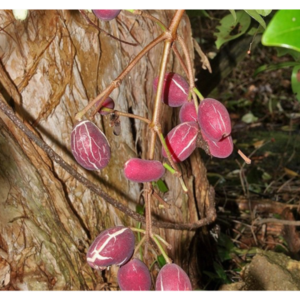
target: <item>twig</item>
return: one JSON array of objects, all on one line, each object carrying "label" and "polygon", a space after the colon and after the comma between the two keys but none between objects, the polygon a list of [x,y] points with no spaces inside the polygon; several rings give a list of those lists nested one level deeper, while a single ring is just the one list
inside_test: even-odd
[{"label": "twig", "polygon": [[192,93],[193,100],[195,107],[197,113],[198,111],[198,104],[197,97],[194,90],[195,86],[194,81],[195,83],[194,77],[192,65],[192,61],[187,47],[183,39],[179,36],[177,37],[178,41],[180,44],[183,50],[185,57],[187,65],[188,75],[189,81],[190,93]]},{"label": "twig", "polygon": [[89,17],[88,17],[84,11],[85,10],[79,10],[79,11],[83,17],[84,17],[87,22],[99,31],[104,33],[108,36],[122,43],[127,44],[132,46],[136,46],[139,45],[135,43],[131,43],[120,39],[112,35],[106,31],[102,29],[91,21]]},{"label": "twig", "polygon": [[267,218],[263,219],[260,218],[256,219],[255,219],[252,224],[255,225],[259,225],[269,223],[276,223],[285,225],[294,226],[300,226],[300,221],[281,220],[279,219],[271,218]]},{"label": "twig", "polygon": [[204,53],[199,45],[195,39],[193,39],[193,41],[194,47],[196,51],[199,55],[201,59],[202,64],[202,68],[206,70],[207,68],[210,74],[211,72],[212,74],[212,71],[210,63],[207,57]]},{"label": "twig", "polygon": [[[132,210],[124,205],[120,203],[104,192],[96,185],[80,174],[73,168],[67,163],[50,147],[43,141],[32,131],[24,124],[20,118],[16,116],[12,109],[7,105],[5,100],[2,94],[0,92],[0,108],[3,112],[25,135],[39,147],[45,151],[51,159],[59,165],[72,176],[90,190],[101,197],[101,198],[114,207],[139,222],[145,223],[145,218],[141,215]],[[216,218],[216,214],[214,206],[214,193],[213,188],[209,192],[209,198],[210,204],[207,213],[207,217],[198,221],[194,223],[175,223],[152,220],[152,225],[159,228],[163,228],[179,230],[196,230],[196,229],[209,224],[213,222]]]},{"label": "twig", "polygon": [[137,119],[142,121],[148,124],[152,123],[151,122],[150,120],[141,116],[124,112],[108,108],[103,107],[101,110],[102,111],[114,114],[118,116],[123,116],[125,117]]},{"label": "twig", "polygon": [[251,159],[246,156],[241,150],[238,150],[238,154],[242,157],[246,164],[251,164]]},{"label": "twig", "polygon": [[100,108],[105,100],[110,94],[113,90],[119,86],[124,78],[131,70],[143,56],[155,46],[165,39],[166,39],[166,33],[163,33],[158,37],[151,42],[136,56],[122,72],[116,79],[112,81],[110,85],[103,91],[94,99],[81,111],[76,114],[75,119],[79,120],[86,114],[88,110],[92,107],[99,101],[99,102],[93,112],[92,115],[93,116],[97,113]]}]

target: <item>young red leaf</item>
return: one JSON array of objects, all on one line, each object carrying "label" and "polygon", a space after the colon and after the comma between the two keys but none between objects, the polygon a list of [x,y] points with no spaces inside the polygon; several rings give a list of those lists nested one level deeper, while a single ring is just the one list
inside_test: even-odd
[{"label": "young red leaf", "polygon": [[117,17],[121,11],[122,10],[93,10],[93,12],[96,16],[98,18],[104,21],[109,21]]},{"label": "young red leaf", "polygon": [[[183,77],[176,73],[166,73],[164,79],[162,97],[163,102],[171,107],[177,107],[181,106],[186,102],[188,101],[189,86],[187,82]],[[153,88],[156,93],[157,90],[158,80],[158,76],[154,80],[153,84]]]},{"label": "young red leaf", "polygon": [[125,177],[130,180],[136,182],[147,182],[156,181],[164,175],[165,171],[165,169],[160,161],[152,160],[148,160],[136,158],[131,158],[125,163],[124,170]]},{"label": "young red leaf", "polygon": [[209,139],[204,132],[202,132],[202,136],[205,141],[207,142],[209,149],[211,155],[218,158],[226,158],[232,154],[233,150],[233,143],[231,135],[226,137],[219,141],[216,141],[218,142]]},{"label": "young red leaf", "polygon": [[122,291],[145,291],[150,290],[151,286],[151,278],[150,273],[146,265],[141,261],[137,259],[133,259],[119,268],[117,278],[119,286]]},{"label": "young red leaf", "polygon": [[[108,97],[109,98],[106,98],[104,102],[102,104],[98,111],[101,115],[106,115],[110,113],[102,110],[104,108],[114,109],[115,105],[114,100],[112,98]],[[97,107],[97,106],[101,100],[100,98],[100,100],[96,102],[95,106]]]},{"label": "young red leaf", "polygon": [[98,170],[102,169],[107,166],[109,162],[111,154],[109,144],[107,139],[103,132],[93,123],[87,120],[79,122],[76,126],[75,124],[71,134],[71,150],[74,157],[79,164],[86,169],[91,170]]},{"label": "young red leaf", "polygon": [[183,105],[180,109],[179,116],[179,118],[181,123],[186,122],[197,122],[197,114],[194,103],[192,102],[188,102],[184,104]]},{"label": "young red leaf", "polygon": [[121,265],[125,263],[130,259],[132,255],[134,250],[135,238],[133,233],[131,229],[121,226],[110,228],[104,231],[99,235],[96,238],[88,250],[87,255],[87,261],[90,266],[95,269],[103,270],[110,266],[114,264]]},{"label": "young red leaf", "polygon": [[[174,162],[178,162],[183,161],[189,157],[196,148],[196,142],[199,129],[197,122],[186,122],[178,125],[169,132],[165,140]],[[167,157],[165,150],[162,147],[162,156]]]},{"label": "young red leaf", "polygon": [[230,135],[231,131],[231,123],[229,114],[226,108],[222,103],[215,99],[207,98],[200,102],[198,110],[198,121],[201,129],[206,135],[209,139],[215,141],[219,141],[226,136]]},{"label": "young red leaf", "polygon": [[158,275],[156,281],[156,291],[190,291],[192,290],[192,286],[189,278],[182,268],[177,265],[173,263],[171,264],[167,264],[163,266]]}]

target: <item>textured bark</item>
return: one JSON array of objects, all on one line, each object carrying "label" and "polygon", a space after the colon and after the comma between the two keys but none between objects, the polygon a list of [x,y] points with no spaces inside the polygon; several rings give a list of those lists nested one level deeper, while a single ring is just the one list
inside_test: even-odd
[{"label": "textured bark", "polygon": [[[134,47],[115,40],[89,25],[78,11],[30,11],[28,19],[21,22],[14,19],[11,11],[0,11],[0,21],[1,93],[22,120],[69,164],[119,202],[135,210],[143,185],[127,181],[122,171],[125,162],[132,157],[145,158],[148,150],[149,132],[147,126],[142,122],[121,117],[121,135],[115,136],[108,116],[96,116],[95,123],[106,134],[111,146],[112,156],[108,166],[101,171],[93,172],[82,169],[73,158],[70,149],[70,134],[75,122],[74,115],[117,77],[133,58],[160,33],[160,28],[149,20],[123,12],[114,21],[98,23],[100,27],[121,39],[138,44]],[[5,281],[4,289],[37,290],[115,289],[115,269],[105,273],[95,272],[86,264],[86,252],[93,239],[104,229],[117,225],[136,226],[137,222],[108,204],[101,198],[84,187],[51,159],[19,130],[4,114],[0,112],[0,187],[0,249],[1,265],[10,270],[10,278],[1,268]],[[188,195],[184,194],[177,179],[168,174],[164,178],[170,190],[164,197],[170,205],[171,209],[159,209],[158,202],[153,201],[153,217],[161,221],[184,222],[194,222],[198,220],[198,211],[203,218],[208,200],[206,170],[197,150],[188,161],[179,164],[189,191]],[[158,74],[163,45],[161,44],[150,51],[135,67],[111,96],[115,101],[117,110],[128,112],[151,118],[153,98],[152,81]],[[182,265],[194,232],[153,228],[173,246],[169,253],[176,263]],[[162,126],[165,135],[178,121],[178,110],[164,106]],[[179,27],[179,34],[184,38],[193,58],[193,47],[189,20],[185,15]],[[168,25],[175,11],[152,11],[163,23]],[[173,54],[169,60],[168,70],[184,74]],[[147,258],[149,265],[155,260],[156,254],[150,247],[150,253]],[[157,142],[156,159],[161,159],[161,146]],[[94,22],[98,22],[93,15],[88,15]],[[154,267],[153,276],[158,271]]]}]

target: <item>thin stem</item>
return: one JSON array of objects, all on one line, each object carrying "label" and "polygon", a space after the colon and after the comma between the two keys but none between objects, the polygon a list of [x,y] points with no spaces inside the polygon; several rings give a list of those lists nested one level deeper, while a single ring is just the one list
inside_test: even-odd
[{"label": "thin stem", "polygon": [[166,245],[168,249],[172,249],[171,243],[170,245],[168,242],[167,242],[160,236],[156,234],[154,234],[154,236]]},{"label": "thin stem", "polygon": [[181,173],[174,162],[172,158],[171,153],[167,145],[164,137],[161,131],[161,130],[160,126],[157,126],[153,129],[155,130],[166,153],[168,159],[172,167],[180,177]]},{"label": "thin stem", "polygon": [[[141,235],[139,231],[137,234],[138,236],[138,240],[140,244],[140,247],[138,244],[137,249],[139,249],[140,256],[140,260],[143,261],[143,252],[141,247],[142,243],[143,243],[141,239]],[[138,225],[137,225],[140,230],[141,228],[142,223],[140,222],[138,222]]]},{"label": "thin stem", "polygon": [[123,112],[108,108],[102,108],[101,111],[112,113],[118,116],[123,116],[125,117],[137,119],[142,121],[148,124],[151,124],[151,121],[148,119],[138,115],[127,113]]},{"label": "thin stem", "polygon": [[194,87],[193,90],[197,95],[200,100],[200,101],[204,100],[204,97],[196,87]]},{"label": "thin stem", "polygon": [[108,36],[122,43],[127,44],[133,46],[137,46],[137,44],[135,43],[131,43],[120,39],[112,35],[106,31],[102,29],[91,21],[89,17],[88,17],[84,11],[85,10],[79,10],[79,11],[83,17],[84,17],[87,22],[99,31],[104,33]]},{"label": "thin stem", "polygon": [[145,241],[145,236],[143,236],[143,237],[139,242],[135,249],[135,250],[133,255],[133,257],[140,248],[140,258],[141,262],[143,260],[142,255],[142,251],[141,247],[142,245]]},{"label": "thin stem", "polygon": [[180,54],[175,44],[173,44],[172,47],[172,49],[178,60],[179,60],[180,64],[184,71],[187,77],[188,77],[188,70],[181,55]]},{"label": "thin stem", "polygon": [[172,206],[169,204],[165,202],[167,201],[164,201],[154,190],[153,192],[153,196],[162,204],[160,205],[167,206],[167,208],[169,208]]},{"label": "thin stem", "polygon": [[[33,142],[40,148],[49,156],[52,161],[56,163],[67,172],[74,178],[88,189],[94,193],[99,196],[105,201],[126,215],[139,222],[145,223],[145,217],[144,217],[116,200],[103,191],[96,185],[86,178],[80,174],[73,168],[60,156],[34,133],[33,129],[30,129],[26,126],[24,124],[20,118],[16,116],[12,109],[7,105],[5,100],[2,94],[0,92],[0,109],[14,124],[17,127]],[[207,217],[198,221],[194,223],[177,223],[157,221],[156,220],[152,221],[152,225],[159,228],[163,228],[179,230],[195,230],[199,228],[209,224],[215,220],[216,215],[213,203],[209,208],[207,213]]]},{"label": "thin stem", "polygon": [[[161,97],[163,89],[164,79],[165,74],[170,51],[171,41],[167,40],[164,47],[163,55],[160,67],[160,72],[158,82],[157,91],[155,99],[154,107],[153,111],[152,124],[153,128],[159,125],[160,123],[160,118],[162,107]],[[149,159],[153,159],[154,158],[154,154],[156,139],[156,133],[152,130],[150,140],[150,144]]]},{"label": "thin stem", "polygon": [[180,183],[184,192],[187,193],[188,191],[188,190],[183,180],[182,175],[177,166],[173,161],[171,155],[171,154],[168,148],[160,128],[161,127],[157,126],[154,128],[156,132],[159,137],[162,144],[165,150],[169,161],[171,165],[175,171],[175,175],[179,178]]},{"label": "thin stem", "polygon": [[153,238],[153,239],[160,251],[163,256],[168,264],[172,263],[172,261],[168,256],[159,242],[156,236],[151,237]]},{"label": "thin stem", "polygon": [[133,232],[137,232],[140,233],[145,234],[145,230],[140,228],[133,227],[129,227]]},{"label": "thin stem", "polygon": [[176,171],[170,166],[166,163],[164,163],[163,166],[170,172],[171,172],[172,175],[176,173]]},{"label": "thin stem", "polygon": [[150,242],[150,238],[152,238],[152,231],[151,212],[151,201],[152,187],[150,182],[146,183],[146,187],[145,194],[146,192],[145,199],[145,209],[146,227],[146,240]]},{"label": "thin stem", "polygon": [[110,95],[113,90],[121,84],[121,82],[124,78],[131,70],[143,56],[155,46],[159,43],[166,39],[169,35],[167,33],[163,33],[155,39],[146,46],[131,62],[113,82],[101,93],[94,99],[81,111],[76,114],[75,118],[76,120],[80,120],[94,104],[98,101],[100,101],[99,102],[96,109],[94,110],[93,115],[96,114],[99,109],[102,105],[106,98]]},{"label": "thin stem", "polygon": [[165,32],[167,29],[167,28],[160,20],[149,14],[143,11],[139,10],[135,10],[131,11],[133,14],[140,15],[145,18],[147,18],[153,21],[158,24],[161,29]]},{"label": "thin stem", "polygon": [[198,111],[198,103],[196,95],[194,89],[195,87],[194,80],[195,82],[194,77],[192,65],[192,62],[189,51],[183,39],[179,36],[177,38],[183,50],[185,57],[187,65],[188,74],[190,89],[191,94],[192,93],[193,100],[195,107],[197,113]]}]

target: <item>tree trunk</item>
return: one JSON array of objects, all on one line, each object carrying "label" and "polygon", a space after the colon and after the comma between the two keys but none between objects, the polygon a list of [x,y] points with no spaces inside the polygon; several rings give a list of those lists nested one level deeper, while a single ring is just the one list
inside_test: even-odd
[{"label": "tree trunk", "polygon": [[[117,137],[113,132],[109,117],[95,116],[95,123],[106,134],[111,147],[112,155],[109,165],[101,171],[93,172],[85,170],[76,163],[70,151],[70,134],[75,122],[75,114],[82,109],[116,78],[135,56],[161,32],[159,27],[150,20],[124,12],[110,22],[97,21],[93,14],[87,13],[93,22],[114,36],[138,45],[133,46],[118,41],[92,27],[78,11],[30,11],[26,21],[15,21],[11,11],[0,11],[1,30],[0,34],[1,80],[0,92],[15,112],[29,128],[78,172],[120,203],[135,211],[138,203],[143,203],[139,196],[144,186],[127,181],[122,171],[125,162],[132,157],[145,158],[148,150],[149,130],[141,121],[120,117],[121,131]],[[74,290],[117,289],[115,269],[103,272],[94,272],[86,262],[86,251],[93,240],[102,230],[118,225],[137,226],[137,222],[88,189],[49,157],[47,153],[30,140],[4,113],[0,112],[0,186],[0,273],[3,289],[16,290]],[[208,184],[205,167],[197,149],[190,159],[179,165],[190,193],[184,194],[177,178],[168,174],[163,178],[170,190],[163,197],[171,205],[171,209],[161,209],[155,200],[152,205],[153,219],[175,223],[197,222],[199,215],[204,218],[207,205]],[[158,75],[163,44],[159,44],[143,57],[111,96],[115,101],[117,110],[128,112],[151,118],[154,99],[152,84],[153,78]],[[154,228],[157,232],[171,244],[172,248],[167,254],[189,272],[191,266],[184,262],[194,231]],[[164,135],[178,123],[178,110],[164,106],[162,124]],[[193,48],[189,19],[185,15],[177,31],[184,39],[193,59]],[[150,11],[165,24],[169,23],[175,11]],[[185,75],[173,53],[169,60],[168,70]],[[146,259],[149,266],[156,259],[157,253],[154,247],[148,247],[149,253]],[[161,159],[161,146],[157,143],[156,158]],[[155,265],[152,274],[154,280],[159,268]],[[192,278],[194,287],[197,287],[197,278]]]}]

